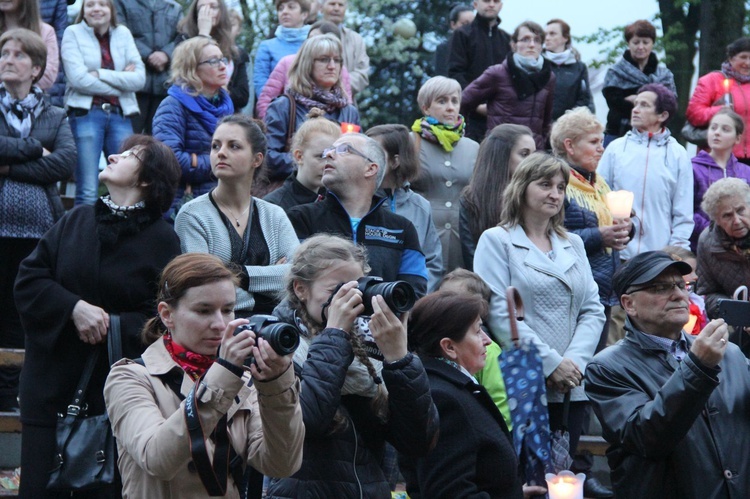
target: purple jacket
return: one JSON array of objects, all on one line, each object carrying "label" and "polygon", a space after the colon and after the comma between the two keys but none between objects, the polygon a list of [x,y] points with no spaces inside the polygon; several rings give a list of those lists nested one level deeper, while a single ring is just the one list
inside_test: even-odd
[{"label": "purple jacket", "polygon": [[734,154],[731,155],[726,167],[726,171],[719,167],[710,155],[704,151],[700,151],[692,160],[694,179],[694,230],[690,240],[692,251],[696,253],[699,235],[710,223],[709,216],[699,207],[708,188],[717,181],[723,178],[740,178],[750,184],[750,167],[738,161]]},{"label": "purple jacket", "polygon": [[516,66],[511,52],[503,63],[491,66],[462,91],[461,111],[465,116],[482,103],[487,103],[487,132],[491,131],[497,125],[508,123],[528,126],[532,130],[537,149],[544,151],[551,127],[554,91],[556,77],[551,71],[551,63],[545,59],[543,70],[530,76]]}]

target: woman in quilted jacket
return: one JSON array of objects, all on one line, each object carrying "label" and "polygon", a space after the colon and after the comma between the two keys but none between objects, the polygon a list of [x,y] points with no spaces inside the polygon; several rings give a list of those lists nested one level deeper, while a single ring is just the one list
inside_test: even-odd
[{"label": "woman in quilted jacket", "polygon": [[227,83],[227,72],[228,62],[217,42],[209,38],[195,37],[180,44],[173,53],[170,81],[172,85],[156,112],[153,125],[154,136],[174,150],[182,171],[180,183],[173,205],[164,217],[173,221],[180,206],[194,197],[206,193],[217,185],[211,170],[210,157],[211,138],[220,119],[235,112],[232,101],[224,87]]},{"label": "woman in quilted jacket", "polygon": [[368,272],[365,250],[348,240],[330,235],[317,235],[308,239],[297,249],[287,278],[286,299],[273,313],[281,319],[297,326],[302,340],[294,356],[295,368],[300,375],[302,384],[300,399],[306,430],[302,469],[290,478],[272,481],[267,496],[277,498],[318,497],[377,498],[390,497],[389,473],[396,465],[387,466],[386,441],[405,455],[417,458],[426,454],[434,444],[438,427],[437,412],[430,396],[427,376],[419,358],[407,351],[406,316],[399,318],[389,308],[382,296],[375,296],[367,306],[372,317],[362,317],[366,308],[357,280]]}]

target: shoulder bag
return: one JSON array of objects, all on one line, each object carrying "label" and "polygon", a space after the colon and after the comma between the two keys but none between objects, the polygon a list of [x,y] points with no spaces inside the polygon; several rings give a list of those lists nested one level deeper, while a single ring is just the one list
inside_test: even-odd
[{"label": "shoulder bag", "polygon": [[[75,491],[94,489],[114,484],[116,477],[116,445],[107,413],[88,417],[85,399],[88,386],[102,349],[97,346],[90,353],[66,414],[59,414],[56,432],[57,438],[57,451],[47,487],[48,490]],[[114,363],[121,358],[121,346],[120,319],[118,315],[111,314],[107,341],[110,362]]]}]

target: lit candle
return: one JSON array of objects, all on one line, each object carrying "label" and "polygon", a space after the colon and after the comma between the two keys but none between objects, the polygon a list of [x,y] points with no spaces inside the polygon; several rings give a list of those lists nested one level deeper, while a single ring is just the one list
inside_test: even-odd
[{"label": "lit candle", "polygon": [[583,499],[583,486],[586,476],[582,472],[576,475],[566,469],[556,475],[552,474],[546,474],[545,478],[548,486],[549,499]]},{"label": "lit candle", "polygon": [[723,80],[724,94],[723,99],[724,105],[730,107],[732,106],[731,85],[731,81],[728,77]]},{"label": "lit candle", "polygon": [[352,123],[344,122],[342,123],[341,124],[341,129],[342,133],[355,133],[360,131],[361,130],[360,126]]},{"label": "lit candle", "polygon": [[617,191],[612,191],[606,194],[606,202],[611,212],[612,216],[616,219],[622,219],[629,218],[631,213],[634,196],[633,192],[622,190]]}]

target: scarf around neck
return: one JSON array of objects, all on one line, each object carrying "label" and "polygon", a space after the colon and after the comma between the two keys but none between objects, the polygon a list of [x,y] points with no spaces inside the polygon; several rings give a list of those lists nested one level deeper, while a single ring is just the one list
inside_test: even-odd
[{"label": "scarf around neck", "polygon": [[230,97],[227,91],[222,88],[216,98],[211,100],[200,94],[196,96],[190,94],[178,84],[174,84],[168,90],[168,94],[176,99],[195,116],[209,135],[213,135],[219,120],[223,117],[234,113],[234,107]]},{"label": "scarf around neck", "polygon": [[515,63],[518,68],[528,73],[533,73],[541,71],[544,63],[544,58],[540,56],[535,59],[523,56],[517,53],[513,53],[513,58]]},{"label": "scarf around neck", "polygon": [[302,44],[307,39],[310,29],[310,25],[304,25],[299,28],[290,28],[279,25],[275,31],[274,36],[279,39],[289,43]]},{"label": "scarf around neck", "polygon": [[742,84],[750,82],[750,75],[744,75],[739,73],[734,70],[729,62],[725,61],[722,65],[721,69],[724,74],[734,79]]},{"label": "scarf around neck", "polygon": [[[572,55],[572,49],[567,49],[563,51],[558,53],[547,51],[543,52],[543,57],[554,63],[559,66],[565,63],[570,59]],[[575,61],[575,57],[572,57],[573,61]]]},{"label": "scarf around neck", "polygon": [[435,118],[429,116],[417,119],[413,124],[411,130],[417,133],[423,138],[428,141],[442,146],[445,151],[449,152],[453,150],[457,142],[464,136],[466,123],[463,116],[459,115],[458,119],[455,125],[449,125],[438,122]]},{"label": "scarf around neck", "polygon": [[299,104],[309,109],[314,107],[320,109],[329,114],[343,108],[348,105],[348,101],[341,88],[337,85],[329,91],[324,90],[317,86],[313,87],[313,96],[305,96],[297,92],[290,89],[288,92]]},{"label": "scarf around neck", "polygon": [[174,342],[171,335],[168,331],[163,337],[165,347],[174,361],[194,380],[199,379],[208,369],[214,363],[215,357],[195,353]]},{"label": "scarf around neck", "polygon": [[649,83],[660,83],[669,88],[672,92],[676,92],[673,74],[665,67],[658,64],[658,59],[656,55],[652,53],[646,66],[642,72],[632,61],[629,51],[626,51],[623,57],[612,66],[608,70],[605,75],[604,88],[611,87],[624,89],[628,89],[642,86]]},{"label": "scarf around neck", "polygon": [[43,91],[36,86],[32,86],[28,95],[23,99],[17,100],[13,98],[4,86],[0,83],[0,108],[9,126],[14,129],[20,134],[20,138],[28,138],[31,130],[32,122],[32,115],[35,120],[40,115],[43,109]]},{"label": "scarf around neck", "polygon": [[[606,203],[606,193],[610,190],[605,183],[599,181],[595,175],[593,184],[587,180],[575,169],[571,168],[570,180],[566,191],[566,195],[569,199],[573,200],[582,208],[593,212],[597,217],[599,227],[612,225],[613,219],[610,211]],[[611,253],[611,248],[606,248],[607,253]]]}]

